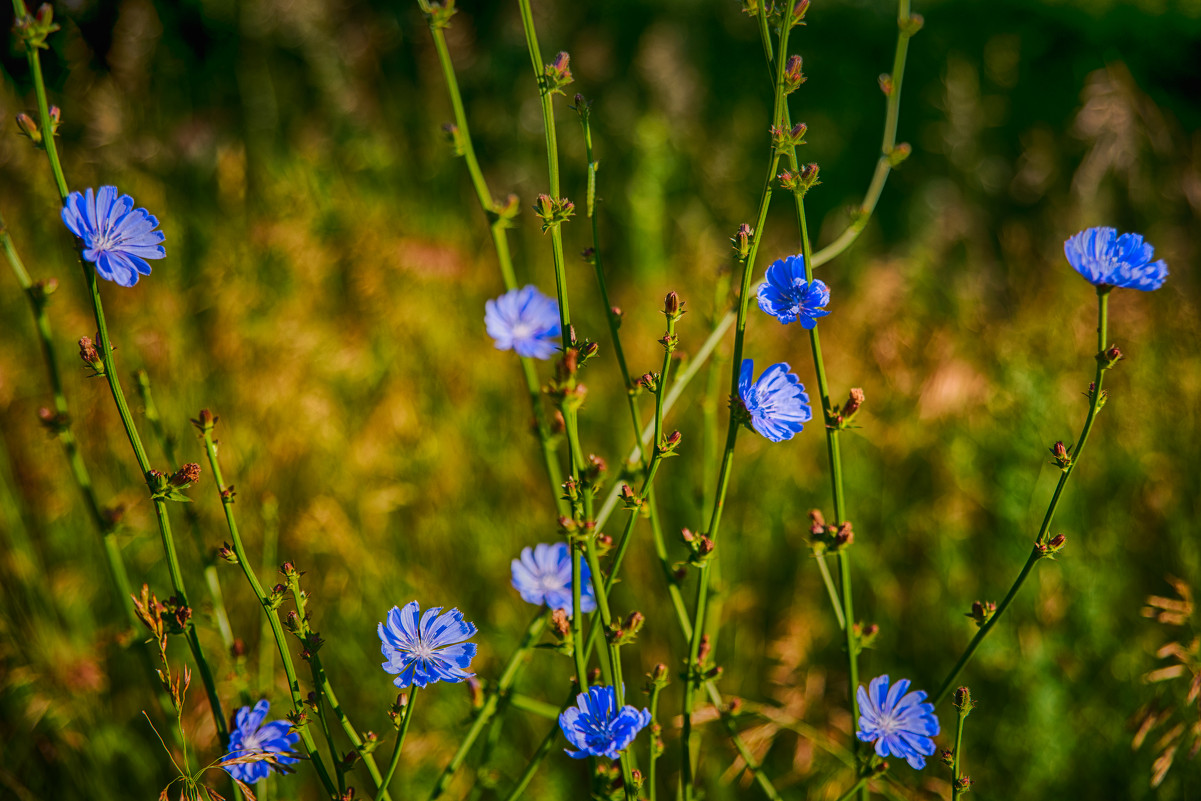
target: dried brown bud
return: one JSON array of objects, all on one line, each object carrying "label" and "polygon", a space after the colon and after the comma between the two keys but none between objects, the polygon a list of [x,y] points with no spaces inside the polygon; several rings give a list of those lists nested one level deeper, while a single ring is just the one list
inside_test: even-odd
[{"label": "dried brown bud", "polygon": [[174,486],[183,488],[188,486],[198,480],[201,474],[201,469],[199,464],[195,463],[186,463],[179,468],[171,477],[170,482]]}]

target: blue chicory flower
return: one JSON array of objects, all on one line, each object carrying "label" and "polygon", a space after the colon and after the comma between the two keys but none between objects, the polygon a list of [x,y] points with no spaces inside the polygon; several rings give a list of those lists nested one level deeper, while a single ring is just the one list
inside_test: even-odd
[{"label": "blue chicory flower", "polygon": [[139,275],[150,275],[151,269],[146,260],[165,258],[164,233],[155,229],[160,222],[144,208],[134,208],[134,200],[128,195],[119,195],[116,186],[106,185],[95,192],[89,187],[84,194],[72,192],[65,201],[61,214],[67,228],[83,242],[83,259],[94,264],[98,275],[121,286],[132,287],[139,281]]},{"label": "blue chicory flower", "polygon": [[875,742],[875,753],[883,758],[892,755],[903,757],[915,770],[925,767],[925,757],[935,753],[935,744],[931,738],[939,734],[940,726],[933,704],[925,701],[927,694],[923,691],[906,692],[911,682],[906,679],[900,680],[889,689],[889,675],[883,675],[871,680],[869,688],[858,687],[857,696],[860,711],[858,739],[863,742]]},{"label": "blue chicory flower", "polygon": [[798,377],[790,372],[790,366],[786,363],[778,363],[766,369],[757,382],[752,383],[753,375],[753,360],[745,359],[742,363],[739,384],[739,398],[749,418],[749,424],[757,432],[774,443],[790,439],[797,433],[803,430],[803,423],[808,422],[812,417],[808,396]]},{"label": "blue chicory flower", "polygon": [[[294,764],[300,760],[291,755],[300,738],[292,729],[291,723],[285,719],[263,723],[269,710],[269,702],[264,699],[257,702],[254,707],[244,706],[237,711],[232,721],[227,759],[269,752],[275,754],[275,761],[282,765]],[[224,769],[237,780],[249,785],[267,777],[276,768],[267,760],[225,765]]]},{"label": "blue chicory flower", "polygon": [[577,706],[568,708],[559,715],[560,726],[567,741],[578,750],[564,749],[568,756],[578,760],[589,756],[601,756],[616,760],[622,751],[631,744],[639,731],[651,722],[651,714],[647,709],[639,710],[628,704],[617,710],[616,692],[613,687],[597,685],[576,697]]},{"label": "blue chicory flower", "polygon": [[829,311],[823,308],[829,303],[830,291],[824,282],[815,279],[811,284],[806,280],[803,255],[794,255],[774,262],[766,272],[766,281],[759,286],[757,294],[758,304],[764,312],[776,318],[784,325],[799,320],[804,329],[814,329],[818,318],[828,315]]},{"label": "blue chicory flower", "polygon": [[378,624],[377,631],[381,641],[382,654],[386,659],[382,666],[387,673],[395,675],[394,683],[399,689],[414,685],[421,687],[440,681],[457,683],[473,676],[467,669],[477,650],[477,644],[465,641],[477,632],[476,626],[466,621],[456,608],[442,613],[442,607],[432,607],[419,617],[420,609],[417,601],[410,601],[403,609],[394,606],[389,612],[385,622]]},{"label": "blue chicory flower", "polygon": [[[572,583],[572,557],[567,544],[561,542],[553,544],[539,544],[533,548],[527,547],[522,550],[520,558],[511,561],[511,584],[521,595],[523,600],[533,604],[544,604],[552,610],[564,610],[570,615],[573,608]],[[581,562],[581,593],[580,608],[583,613],[593,612],[596,608],[595,591],[591,581],[591,572],[586,562]]]},{"label": "blue chicory flower", "polygon": [[548,360],[558,348],[561,331],[558,302],[542,294],[534,285],[508,291],[497,299],[487,301],[485,319],[487,332],[495,341],[496,348],[502,350],[515,350],[520,356]]},{"label": "blue chicory flower", "polygon": [[1154,249],[1140,234],[1130,233],[1118,235],[1115,228],[1097,227],[1082,231],[1068,239],[1064,244],[1065,255],[1071,266],[1092,284],[1150,291],[1161,287],[1168,275],[1167,264],[1162,260],[1153,261]]}]

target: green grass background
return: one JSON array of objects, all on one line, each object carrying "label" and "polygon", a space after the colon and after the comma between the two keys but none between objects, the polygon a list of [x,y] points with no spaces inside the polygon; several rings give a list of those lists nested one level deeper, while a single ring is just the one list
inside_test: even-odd
[{"label": "green grass background", "polygon": [[[963,677],[981,702],[965,733],[966,764],[981,798],[1195,798],[1201,791],[1189,733],[1161,788],[1149,787],[1160,735],[1199,718],[1183,701],[1189,679],[1147,684],[1160,645],[1195,635],[1142,617],[1143,598],[1171,593],[1165,575],[1199,581],[1201,342],[1196,269],[1201,212],[1201,6],[1194,0],[985,4],[944,0],[916,4],[927,25],[912,42],[899,128],[914,154],[889,180],[879,211],[855,247],[819,271],[832,288],[831,315],[820,323],[834,395],[861,385],[869,402],[845,445],[857,615],[882,627],[876,649],[861,657],[864,677],[887,672],[933,690],[975,629],[964,615],[973,599],[999,600],[1025,558],[1058,474],[1045,448],[1078,435],[1093,369],[1095,296],[1062,258],[1062,240],[1092,224],[1144,232],[1173,273],[1158,293],[1115,292],[1109,330],[1127,357],[1107,379],[1110,396],[1053,527],[1070,541],[1059,562],[1044,562]],[[392,604],[455,605],[480,627],[477,672],[494,677],[532,612],[508,586],[508,563],[522,547],[557,537],[516,359],[493,348],[483,329],[483,303],[502,289],[482,214],[439,128],[451,115],[431,42],[415,3],[308,0],[80,0],[58,9],[64,27],[44,56],[52,100],[64,109],[60,146],[71,188],[114,183],[161,218],[169,257],[135,288],[102,287],[122,377],[144,368],[184,460],[204,461],[187,419],[206,406],[218,413],[222,459],[252,554],[278,533],[278,560],[293,559],[305,573],[331,679],[359,727],[385,733],[394,689],[380,668],[375,624]],[[676,288],[691,310],[678,329],[685,354],[698,347],[729,300],[713,288],[734,260],[727,239],[754,215],[767,154],[771,98],[754,25],[734,1],[535,3],[544,56],[568,49],[578,90],[593,100],[603,246],[633,371],[658,369],[662,294]],[[151,799],[173,773],[141,710],[169,729],[125,631],[100,548],[56,442],[40,429],[35,411],[50,402],[31,321],[14,279],[0,277],[0,796],[25,799]],[[851,731],[840,637],[805,542],[808,509],[830,508],[823,437],[815,425],[787,445],[741,437],[723,539],[722,691],[769,704],[845,744]],[[87,378],[72,344],[95,327],[43,157],[7,123],[0,141],[0,208],[34,278],[59,277],[51,312],[77,432],[102,500],[127,507],[120,541],[134,580],[170,594],[152,513],[103,382]],[[891,68],[896,12],[887,2],[817,1],[792,41],[810,79],[792,98],[793,117],[810,125],[804,157],[823,168],[808,205],[819,246],[842,231],[873,170],[885,108],[875,77]],[[547,188],[540,115],[515,3],[465,1],[448,34],[482,163],[494,191],[532,199]],[[568,276],[578,331],[603,342],[580,421],[585,447],[618,465],[631,440],[591,269],[573,259]],[[642,527],[614,606],[650,617],[638,647],[626,649],[630,686],[659,660],[676,667],[687,650],[674,625]],[[397,783],[399,798],[422,798],[469,720],[467,691],[446,685],[423,694]],[[196,612],[230,707],[240,685],[286,709],[282,674],[258,678],[260,616],[237,567],[217,564],[236,635],[249,645],[243,664],[223,653],[207,608]],[[705,371],[668,421],[684,432],[683,456],[664,465],[659,482],[667,532],[702,528]],[[804,738],[748,717],[743,724],[787,798],[835,798],[849,773]],[[193,490],[201,548],[175,516],[191,593],[202,599],[201,564],[227,536],[209,471]],[[747,351],[760,364],[789,360],[813,392],[815,382],[804,334],[753,313]],[[706,727],[702,772],[710,798],[757,798],[726,741]],[[507,788],[550,722],[511,712],[490,779]],[[549,245],[526,210],[512,236],[519,278],[553,292]],[[585,164],[575,115],[557,100],[565,193],[583,207]],[[557,704],[572,669],[567,658],[539,651],[518,688]],[[582,765],[553,755],[526,797],[583,798]],[[0,105],[5,120],[34,104],[23,54],[5,50]],[[778,201],[768,221],[760,266],[797,249],[789,205]],[[215,756],[212,724],[197,681],[183,723],[202,760]],[[921,775],[899,767],[904,797],[949,797],[948,772],[934,761]],[[1151,702],[1177,710],[1134,751],[1132,719]],[[318,798],[309,769],[274,785],[276,797]],[[569,255],[592,244],[583,217],[564,227]],[[452,792],[464,798],[478,778],[464,769]],[[665,716],[679,712],[679,683],[665,693]],[[366,797],[371,784],[360,768],[352,781]],[[665,771],[677,766],[671,725]],[[725,393],[728,352],[714,386]]]}]

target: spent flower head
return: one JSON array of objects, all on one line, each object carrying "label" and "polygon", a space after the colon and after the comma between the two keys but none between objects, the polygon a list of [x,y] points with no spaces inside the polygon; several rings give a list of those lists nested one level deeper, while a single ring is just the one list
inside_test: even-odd
[{"label": "spent flower head", "polygon": [[381,651],[386,660],[381,666],[387,673],[395,675],[394,683],[399,689],[414,685],[421,687],[440,681],[457,683],[473,676],[467,669],[477,650],[476,643],[466,642],[478,631],[475,625],[465,621],[457,608],[442,613],[442,607],[432,607],[421,614],[417,601],[410,601],[404,608],[394,607],[389,611],[385,622],[378,623],[377,632],[381,640]]},{"label": "spent flower head", "polygon": [[830,290],[821,280],[806,281],[803,255],[794,255],[774,262],[766,272],[766,281],[759,286],[757,294],[758,304],[763,311],[779,320],[783,325],[799,320],[805,329],[814,329],[818,318],[828,315],[829,311],[823,308],[830,301]]},{"label": "spent flower head", "polygon": [[639,710],[628,704],[618,709],[616,693],[613,687],[597,685],[578,695],[576,699],[577,705],[566,709],[559,717],[560,726],[566,739],[576,750],[564,749],[568,756],[577,759],[593,756],[617,759],[622,751],[631,744],[639,731],[651,722],[651,714],[647,709]]},{"label": "spent flower head", "polygon": [[1081,231],[1067,240],[1064,245],[1065,255],[1072,267],[1091,283],[1097,286],[1107,286],[1150,291],[1161,287],[1168,275],[1167,263],[1160,259],[1153,261],[1154,249],[1140,234],[1130,233],[1119,235],[1115,228],[1097,227]]},{"label": "spent flower head", "polygon": [[146,260],[165,258],[164,234],[156,229],[159,221],[144,208],[134,208],[134,200],[128,195],[119,195],[116,186],[106,185],[95,191],[89,187],[84,194],[73,192],[66,199],[61,213],[65,226],[83,242],[82,257],[93,264],[100,277],[126,287],[133,287],[142,275],[150,275],[151,269]]},{"label": "spent flower head", "polygon": [[940,728],[933,704],[925,701],[927,694],[923,691],[906,692],[910,685],[909,679],[901,679],[889,689],[889,675],[875,677],[866,689],[861,685],[857,692],[860,715],[856,735],[861,742],[875,742],[875,753],[884,759],[892,755],[903,757],[915,770],[925,767],[925,757],[935,754],[935,745],[931,738],[939,734]]},{"label": "spent flower head", "polygon": [[[266,777],[275,769],[272,764],[285,765],[296,763],[300,759],[290,755],[299,740],[299,735],[292,731],[292,725],[286,720],[277,720],[264,723],[269,709],[269,702],[264,699],[257,702],[254,707],[243,706],[235,714],[230,729],[229,750],[224,759],[223,767],[234,778],[246,784],[253,784]],[[269,759],[228,764],[230,759],[239,759],[270,753]]]},{"label": "spent flower head", "polygon": [[556,351],[561,335],[558,301],[544,295],[533,285],[511,290],[498,298],[487,301],[485,319],[488,334],[494,339],[496,348],[503,350],[515,350],[520,356],[548,360]]},{"label": "spent flower head", "polygon": [[791,373],[788,363],[778,363],[766,369],[757,381],[753,381],[753,360],[745,359],[742,364],[739,383],[739,399],[746,414],[746,423],[769,441],[778,442],[790,439],[797,433],[803,430],[803,424],[812,418],[808,395],[796,375]]},{"label": "spent flower head", "polygon": [[[563,610],[570,616],[573,607],[572,556],[566,543],[561,542],[553,544],[539,544],[533,548],[527,547],[522,550],[520,558],[511,561],[511,583],[525,601],[535,604],[544,604],[552,610]],[[589,568],[586,562],[581,562],[581,611],[586,613],[594,611],[597,606]]]}]

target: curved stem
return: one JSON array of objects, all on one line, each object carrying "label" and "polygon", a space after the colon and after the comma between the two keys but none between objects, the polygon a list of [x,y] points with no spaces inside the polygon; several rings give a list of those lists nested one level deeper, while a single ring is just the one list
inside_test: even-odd
[{"label": "curved stem", "polygon": [[[705,615],[711,581],[710,572],[702,567],[698,578],[684,692],[681,780],[685,801],[690,801],[694,796],[695,779],[691,753],[692,713],[696,688],[700,682],[694,674],[700,671],[698,655],[705,628]],[[751,284],[758,248],[762,238],[780,154],[773,145],[772,156],[761,197],[757,222],[743,268],[731,369],[730,396],[737,397]],[[738,419],[732,412],[729,421],[726,444],[719,472],[718,487],[714,500],[707,535],[716,545],[739,427]],[[776,74],[772,126],[780,125],[784,106],[784,76],[788,36],[792,26],[792,3],[786,3],[781,28],[781,39],[776,61]],[[718,558],[715,551],[712,558]]]},{"label": "curved stem", "polygon": [[[206,427],[201,430],[204,447],[217,492],[221,498],[227,527],[238,562],[256,598],[263,609],[277,647],[287,680],[292,702],[293,714],[300,715],[304,710],[304,699],[301,693],[300,684],[276,607],[266,593],[252,567],[244,546],[233,511],[233,495],[227,492],[217,453],[216,443],[212,436],[212,427]],[[308,726],[303,725],[296,728],[306,752],[327,794],[332,796],[336,794],[336,787],[325,766]]]},{"label": "curved stem", "polygon": [[1036,537],[1034,546],[1025,564],[1004,598],[993,613],[981,626],[931,699],[936,705],[944,698],[954,685],[959,675],[986,636],[995,626],[1018,592],[1036,562],[1047,555],[1044,550],[1052,522],[1068,480],[1078,464],[1097,415],[1104,402],[1105,395],[1102,386],[1106,365],[1100,357],[1106,348],[1108,298],[1109,288],[1100,286],[1097,290],[1098,302],[1098,337],[1097,366],[1094,381],[1089,393],[1090,407],[1080,436],[1072,452],[1071,463],[1063,470]]}]

